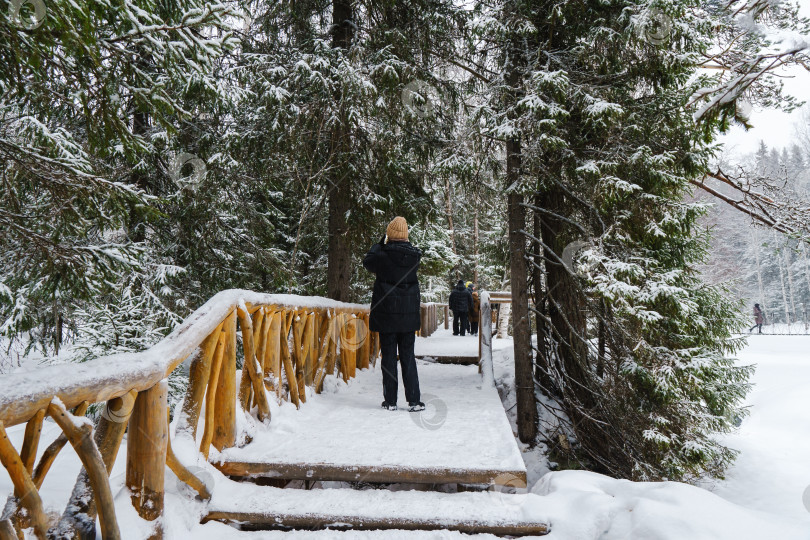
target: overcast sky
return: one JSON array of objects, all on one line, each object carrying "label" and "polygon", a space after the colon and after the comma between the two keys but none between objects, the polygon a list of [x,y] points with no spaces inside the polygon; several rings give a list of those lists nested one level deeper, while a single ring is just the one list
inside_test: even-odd
[{"label": "overcast sky", "polygon": [[[810,73],[803,69],[797,69],[787,74],[792,77],[785,80],[785,90],[799,100],[807,103],[803,108],[788,114],[776,110],[755,108],[751,116],[751,122],[754,127],[747,131],[740,127],[733,127],[728,134],[721,138],[725,145],[727,152],[733,155],[755,151],[761,139],[770,147],[782,148],[791,144],[795,134],[794,126],[802,115],[803,111],[810,107]],[[810,17],[810,0],[799,0],[803,16]]]}]

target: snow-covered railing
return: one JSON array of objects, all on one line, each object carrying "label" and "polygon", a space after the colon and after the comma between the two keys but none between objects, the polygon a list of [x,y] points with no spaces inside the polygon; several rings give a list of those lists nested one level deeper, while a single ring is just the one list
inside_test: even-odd
[{"label": "snow-covered railing", "polygon": [[492,310],[489,292],[482,290],[479,295],[480,303],[479,328],[479,371],[482,375],[483,383],[486,386],[494,386],[494,371],[492,351]]},{"label": "snow-covered railing", "polygon": [[[0,538],[32,526],[37,537],[44,538],[53,525],[68,534],[94,522],[98,514],[104,539],[120,538],[107,478],[128,425],[126,480],[135,507],[143,519],[156,520],[163,511],[164,463],[203,497],[210,496],[205,485],[192,475],[172,453],[168,431],[167,378],[185,359],[190,361],[188,390],[177,421],[176,436],[193,445],[207,458],[211,444],[219,450],[236,445],[236,406],[266,421],[270,418],[269,399],[290,400],[298,406],[306,400],[306,386],[320,392],[325,376],[338,373],[345,381],[354,376],[357,368],[367,368],[379,353],[379,336],[368,331],[369,306],[341,303],[324,298],[263,294],[233,289],[217,294],[156,345],[141,353],[114,355],[79,364],[52,366],[29,372],[8,375],[0,379],[0,458],[16,488],[0,518]],[[38,491],[55,457],[69,440],[85,465],[63,516],[54,524],[44,511]],[[44,416],[50,415],[64,431],[46,450],[35,468],[34,464]],[[27,422],[23,444],[19,452],[10,444],[4,427]],[[106,402],[96,428],[83,416],[90,404]],[[237,393],[237,324],[242,335],[243,367]]]}]

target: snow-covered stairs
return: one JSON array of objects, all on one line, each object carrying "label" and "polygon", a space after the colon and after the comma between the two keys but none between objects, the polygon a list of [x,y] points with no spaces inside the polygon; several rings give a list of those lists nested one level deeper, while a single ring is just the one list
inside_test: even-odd
[{"label": "snow-covered stairs", "polygon": [[348,385],[340,383],[311,398],[298,410],[287,404],[275,413],[271,422],[252,433],[252,442],[242,447],[228,448],[212,459],[212,464],[227,476],[238,479],[260,477],[289,480],[328,481],[386,483],[526,485],[526,469],[496,388],[483,386],[476,366],[461,366],[419,362],[419,373],[426,410],[419,413],[409,413],[404,402],[400,401],[401,410],[389,411],[381,409],[380,368],[358,371],[357,377]]},{"label": "snow-covered stairs", "polygon": [[[526,486],[526,468],[496,388],[484,384],[476,366],[450,365],[432,361],[419,361],[419,375],[425,412],[409,413],[400,395],[399,411],[381,409],[381,366],[359,371],[348,384],[330,378],[322,393],[308,396],[306,404],[298,409],[288,402],[273,408],[272,422],[252,427],[249,442],[242,447],[231,447],[211,456],[211,463],[226,477],[216,485],[203,522],[217,521],[246,529],[447,530],[513,536],[543,535],[548,531],[548,516],[537,514],[544,508],[537,495],[512,492]],[[420,338],[418,352],[430,357],[466,356],[477,347],[477,338],[445,336],[439,330],[436,337]],[[432,490],[436,484],[454,490],[453,484],[481,486],[488,491],[441,492]],[[316,489],[281,488],[289,481],[303,481]],[[376,489],[353,489],[346,483],[376,484]],[[418,483],[421,489],[404,490]],[[329,482],[344,482],[332,488]]]},{"label": "snow-covered stairs", "polygon": [[547,516],[535,515],[539,497],[533,494],[510,494],[497,491],[450,493],[423,491],[391,491],[380,489],[355,490],[351,489],[282,489],[229,481],[218,484],[203,521],[216,521],[243,526],[248,530],[281,528],[298,529],[394,529],[417,530],[453,530],[468,533],[487,533],[513,536],[542,535],[548,532]]}]

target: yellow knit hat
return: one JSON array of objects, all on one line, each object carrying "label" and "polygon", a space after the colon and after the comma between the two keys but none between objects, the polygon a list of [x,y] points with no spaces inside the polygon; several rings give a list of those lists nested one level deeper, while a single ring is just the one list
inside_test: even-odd
[{"label": "yellow knit hat", "polygon": [[404,217],[396,216],[389,224],[386,230],[386,234],[389,240],[396,241],[408,241],[408,226]]}]

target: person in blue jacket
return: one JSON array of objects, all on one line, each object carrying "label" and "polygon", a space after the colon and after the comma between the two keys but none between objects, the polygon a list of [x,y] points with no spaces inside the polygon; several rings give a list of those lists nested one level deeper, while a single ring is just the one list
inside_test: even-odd
[{"label": "person in blue jacket", "polygon": [[408,241],[408,226],[404,217],[397,217],[389,223],[382,240],[370,248],[363,261],[364,268],[376,274],[372,296],[370,318],[370,331],[379,331],[384,400],[381,407],[396,411],[398,387],[397,354],[399,359],[408,407],[411,412],[422,411],[426,406],[422,403],[414,351],[415,333],[421,326],[420,313],[421,295],[417,276],[422,252]]}]

